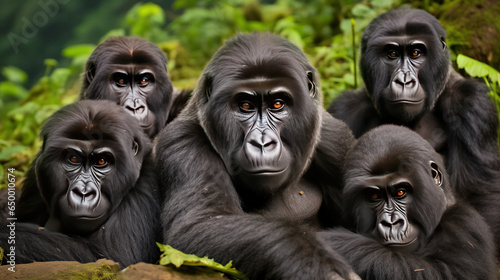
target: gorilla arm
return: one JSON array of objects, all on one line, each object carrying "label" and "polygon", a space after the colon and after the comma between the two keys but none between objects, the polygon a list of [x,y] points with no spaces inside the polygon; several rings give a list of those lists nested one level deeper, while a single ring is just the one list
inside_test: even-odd
[{"label": "gorilla arm", "polygon": [[440,225],[428,243],[415,251],[406,253],[395,251],[382,245],[374,239],[342,229],[337,229],[318,233],[317,236],[346,258],[353,266],[354,271],[358,273],[362,279],[487,279],[495,274],[494,251],[491,235],[487,225],[479,214],[467,206],[456,204],[445,212]]},{"label": "gorilla arm", "polygon": [[212,148],[202,129],[195,119],[177,119],[162,133],[169,133],[168,137],[161,137],[164,141],[158,143],[157,150],[164,151],[157,155],[160,180],[162,187],[168,186],[162,219],[166,243],[185,252],[213,258],[218,262],[226,263],[233,259],[235,267],[253,279],[274,279],[279,276],[285,279],[306,279],[311,277],[319,279],[337,279],[338,274],[346,278],[349,274],[348,267],[337,254],[325,247],[311,234],[292,223],[268,218],[260,215],[245,213],[242,209],[238,195],[222,161]]}]

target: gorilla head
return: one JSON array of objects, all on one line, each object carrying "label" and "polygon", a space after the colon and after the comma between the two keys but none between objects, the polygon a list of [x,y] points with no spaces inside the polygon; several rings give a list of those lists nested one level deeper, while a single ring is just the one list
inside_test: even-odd
[{"label": "gorilla head", "polygon": [[45,228],[54,231],[82,234],[92,233],[103,224],[136,182],[139,176],[144,154],[148,152],[150,147],[150,142],[142,132],[137,122],[133,117],[123,113],[123,108],[110,101],[96,101],[86,100],[69,105],[61,109],[48,119],[42,128],[41,133],[44,143],[35,163],[36,180],[41,194],[48,207],[50,215]]},{"label": "gorilla head", "polygon": [[427,142],[417,134],[409,129],[402,127],[386,125],[374,129],[362,136],[357,144],[351,151],[346,159],[345,172],[344,206],[346,223],[353,231],[370,236],[377,240],[382,244],[396,249],[412,250],[420,244],[425,243],[440,222],[446,208],[454,203],[454,198],[451,192],[448,178],[441,158]]},{"label": "gorilla head", "polygon": [[106,40],[95,49],[87,62],[81,95],[81,99],[104,99],[111,100],[122,106],[138,120],[143,130],[152,138],[166,123],[172,100],[173,89],[166,70],[167,59],[160,49],[154,44],[143,39],[132,37],[113,37]]},{"label": "gorilla head", "polygon": [[418,119],[425,112],[433,108],[438,97],[444,89],[449,73],[449,56],[445,42],[446,33],[436,18],[424,11],[411,9],[398,9],[383,14],[371,22],[363,34],[361,44],[361,72],[368,91],[378,112],[384,117],[393,119],[402,124],[408,124]]},{"label": "gorilla head", "polygon": [[[299,178],[307,167],[307,161],[311,156],[318,137],[321,121],[319,110],[321,106],[321,95],[318,91],[318,78],[315,69],[310,65],[302,52],[294,45],[285,39],[269,34],[245,34],[228,41],[214,56],[202,75],[195,97],[198,114],[203,129],[220,156],[239,191],[247,191],[258,194],[269,194]],[[297,134],[297,130],[304,133]]]}]

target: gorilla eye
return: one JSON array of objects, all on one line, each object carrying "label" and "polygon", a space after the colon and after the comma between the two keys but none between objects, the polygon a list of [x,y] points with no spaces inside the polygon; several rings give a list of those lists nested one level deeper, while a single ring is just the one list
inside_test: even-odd
[{"label": "gorilla eye", "polygon": [[397,198],[404,198],[406,196],[407,192],[406,190],[400,189],[396,191],[395,196]]},{"label": "gorilla eye", "polygon": [[78,156],[74,155],[69,155],[68,157],[68,161],[73,164],[77,164],[80,163],[80,158]]},{"label": "gorilla eye", "polygon": [[104,159],[102,158],[96,161],[97,165],[100,165],[101,166],[106,164],[108,162]]},{"label": "gorilla eye", "polygon": [[254,107],[252,103],[248,102],[241,102],[239,106],[242,111],[250,111],[254,109]]},{"label": "gorilla eye", "polygon": [[282,109],[285,105],[285,103],[281,100],[275,100],[272,106],[273,111],[274,110],[278,110]]},{"label": "gorilla eye", "polygon": [[149,79],[146,77],[142,77],[140,81],[139,80],[139,84],[142,86],[145,86],[149,84]]},{"label": "gorilla eye", "polygon": [[394,59],[399,57],[399,56],[398,52],[392,50],[387,52],[387,57],[391,59]]},{"label": "gorilla eye", "polygon": [[377,201],[377,200],[381,199],[381,197],[380,193],[373,190],[370,193],[369,191],[368,198],[373,201]]},{"label": "gorilla eye", "polygon": [[413,49],[415,50],[411,51],[410,56],[412,58],[416,58],[420,56],[422,52],[418,49]]},{"label": "gorilla eye", "polygon": [[115,83],[119,86],[125,86],[127,84],[126,80],[122,77],[118,77],[115,79]]}]

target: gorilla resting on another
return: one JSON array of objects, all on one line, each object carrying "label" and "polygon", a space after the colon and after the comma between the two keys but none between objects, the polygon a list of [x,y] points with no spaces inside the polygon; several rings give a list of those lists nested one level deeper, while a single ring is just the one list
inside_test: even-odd
[{"label": "gorilla resting on another", "polygon": [[452,69],[445,41],[445,31],[434,17],[422,10],[406,9],[399,9],[385,13],[374,20],[367,28],[362,36],[360,68],[366,88],[345,93],[333,102],[329,110],[336,117],[347,122],[357,138],[374,127],[388,123],[404,125],[414,130],[427,140],[436,150],[445,157],[446,169],[450,175],[451,185],[456,196],[470,203],[484,216],[495,233],[497,246],[500,250],[500,216],[497,211],[500,207],[500,160],[497,143],[498,118],[495,107],[487,94],[488,88],[484,84],[471,79],[465,79]]},{"label": "gorilla resting on another", "polygon": [[318,236],[328,243],[333,249],[344,255],[362,279],[492,279],[498,279],[498,272],[496,268],[492,235],[483,218],[470,206],[455,202],[441,157],[429,144],[416,133],[404,127],[388,125],[374,129],[362,136],[357,144],[349,153],[345,162],[343,202],[344,223],[349,230],[337,229],[318,233]]},{"label": "gorilla resting on another", "polygon": [[[154,44],[143,39],[135,37],[111,37],[98,46],[87,61],[82,89],[80,95],[81,99],[104,99],[111,100],[122,106],[139,121],[143,130],[152,138],[166,125],[168,118],[174,118],[168,115],[174,103],[173,88],[167,73],[167,59],[162,51]],[[183,106],[185,100],[182,104],[177,106]]]},{"label": "gorilla resting on another", "polygon": [[[123,108],[110,101],[94,101],[89,100],[77,102],[61,109],[48,119],[42,128],[43,146],[32,165],[24,182],[20,199],[17,205],[18,223],[16,229],[16,263],[24,263],[39,261],[72,260],[82,262],[90,262],[102,258],[106,258],[116,261],[125,266],[142,261],[153,262],[159,258],[159,252],[155,244],[159,231],[159,224],[156,218],[159,213],[159,204],[153,165],[148,160],[150,152],[150,141],[142,131],[138,123],[132,116],[123,113]],[[0,247],[8,248],[6,227],[2,225],[0,233]],[[44,226],[44,230],[39,230],[38,226]]]},{"label": "gorilla resting on another", "polygon": [[154,148],[161,188],[166,190],[162,214],[165,243],[186,252],[209,257],[223,263],[233,260],[235,267],[254,279],[337,279],[339,275],[345,278],[352,277],[350,268],[341,257],[316,239],[309,228],[326,225],[329,217],[340,216],[337,205],[341,189],[341,169],[344,158],[354,139],[347,126],[331,117],[323,108],[317,73],[297,47],[285,39],[269,34],[252,33],[238,36],[228,41],[214,56],[204,71],[190,101],[184,111],[159,134]]}]

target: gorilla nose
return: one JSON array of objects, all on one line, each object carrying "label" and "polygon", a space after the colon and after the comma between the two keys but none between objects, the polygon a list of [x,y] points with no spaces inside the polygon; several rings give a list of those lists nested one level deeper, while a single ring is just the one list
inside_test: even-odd
[{"label": "gorilla nose", "polygon": [[124,107],[134,116],[140,116],[145,114],[146,112],[147,114],[147,107],[141,99],[129,99],[125,102]]},{"label": "gorilla nose", "polygon": [[69,194],[69,199],[70,203],[78,208],[82,206],[89,208],[94,208],[98,204],[99,200],[99,192],[94,184],[90,183],[85,184],[78,184],[72,188]]},{"label": "gorilla nose", "polygon": [[250,139],[248,139],[248,143],[255,149],[261,152],[262,154],[271,152],[276,148],[278,143],[273,138],[268,135],[267,135],[264,130],[261,135],[257,135],[260,133],[254,133]]},{"label": "gorilla nose", "polygon": [[405,72],[405,73],[401,71],[401,72],[398,73],[395,78],[394,81],[396,84],[404,89],[409,89],[414,87],[415,85],[416,87],[416,79],[412,73],[410,72]]}]

